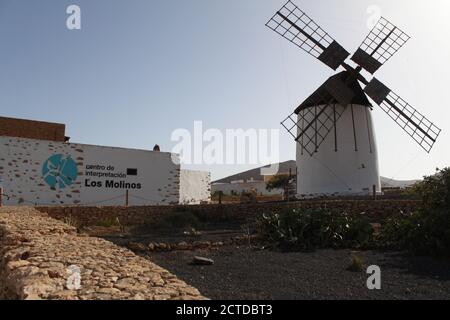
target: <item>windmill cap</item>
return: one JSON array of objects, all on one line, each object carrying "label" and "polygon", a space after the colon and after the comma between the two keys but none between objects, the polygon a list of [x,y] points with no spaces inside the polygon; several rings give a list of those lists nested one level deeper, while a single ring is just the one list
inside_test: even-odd
[{"label": "windmill cap", "polygon": [[342,101],[347,102],[344,104],[356,104],[369,107],[373,107],[372,106],[358,81],[353,77],[349,71],[343,71],[331,77],[300,105],[294,112],[298,115],[303,109],[321,105],[342,103]]}]

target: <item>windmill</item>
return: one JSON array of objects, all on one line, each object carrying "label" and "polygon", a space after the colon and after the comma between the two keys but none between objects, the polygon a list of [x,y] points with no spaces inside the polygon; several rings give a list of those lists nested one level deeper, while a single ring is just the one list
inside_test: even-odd
[{"label": "windmill", "polygon": [[369,97],[421,147],[429,153],[433,147],[441,131],[440,129],[375,77],[368,81],[362,73],[363,69],[372,75],[390,59],[410,38],[406,33],[382,17],[371,31],[351,58],[356,67],[352,67],[346,61],[351,55],[344,48],[290,0],[265,25],[335,71],[342,67],[343,71],[331,77],[292,113],[281,123],[297,142],[298,195],[302,197],[312,197],[321,195],[364,194],[381,191],[376,140],[371,113],[374,108],[367,97]]}]

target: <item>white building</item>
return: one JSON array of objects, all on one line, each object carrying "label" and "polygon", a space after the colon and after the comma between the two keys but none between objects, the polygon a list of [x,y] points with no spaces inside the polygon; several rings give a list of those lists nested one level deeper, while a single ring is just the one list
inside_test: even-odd
[{"label": "white building", "polygon": [[209,173],[197,172],[183,172],[180,167],[178,156],[170,153],[67,143],[68,142],[32,139],[20,137],[0,136],[0,185],[3,190],[3,205],[86,205],[110,206],[135,205],[173,205],[181,203],[192,204],[210,200],[210,184]]},{"label": "white building", "polygon": [[[243,172],[217,181],[212,184],[212,193],[221,192],[226,195],[239,195],[245,192],[253,192],[260,196],[283,196],[285,190],[281,189],[267,190],[267,183],[274,175],[265,175],[265,170],[268,166],[259,168]],[[279,171],[275,174],[287,175],[292,174],[295,178],[296,170],[296,161],[288,161],[270,166],[277,167]]]},{"label": "white building", "polygon": [[211,199],[211,175],[209,172],[186,170],[181,170],[180,191],[180,204],[201,204],[205,202],[209,202]]}]

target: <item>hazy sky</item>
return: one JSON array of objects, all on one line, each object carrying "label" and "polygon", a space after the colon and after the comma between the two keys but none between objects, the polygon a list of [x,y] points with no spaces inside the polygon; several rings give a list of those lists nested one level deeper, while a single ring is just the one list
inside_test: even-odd
[{"label": "hazy sky", "polygon": [[[333,73],[330,69],[275,34],[264,26],[267,20],[284,4],[285,0],[46,0],[0,0],[0,115],[67,123],[67,132],[73,142],[150,149],[156,142],[169,152],[174,144],[170,140],[172,131],[180,127],[192,130],[194,121],[201,120],[206,128],[231,129],[236,128],[281,129],[279,122]],[[412,36],[408,44],[375,75],[444,130],[431,155],[426,154],[377,107],[374,112],[379,150],[381,174],[399,179],[416,178],[450,164],[450,133],[448,101],[450,65],[450,2],[446,0],[382,0],[295,0],[314,20],[352,53],[367,34],[368,7],[378,4],[383,15]],[[69,31],[66,27],[66,7],[71,4],[80,5],[82,12],[82,31]],[[214,179],[241,171],[250,166],[201,166],[196,168],[212,171]],[[290,136],[281,131],[281,160],[295,159],[295,144]]]}]

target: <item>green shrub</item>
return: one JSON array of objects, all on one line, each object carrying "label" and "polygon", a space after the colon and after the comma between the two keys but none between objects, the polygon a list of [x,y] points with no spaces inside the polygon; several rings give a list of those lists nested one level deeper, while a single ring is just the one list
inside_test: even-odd
[{"label": "green shrub", "polygon": [[118,217],[113,218],[113,217],[109,218],[106,218],[97,223],[97,226],[104,227],[108,227],[106,228],[112,227],[116,227],[121,225]]},{"label": "green shrub", "polygon": [[450,207],[450,168],[446,168],[442,170],[437,169],[436,175],[425,177],[423,181],[415,185],[414,190],[420,197],[422,200],[422,209],[429,210],[438,210],[444,212],[449,213]]},{"label": "green shrub", "polygon": [[276,189],[282,189],[285,197],[286,195],[287,189],[291,183],[291,179],[290,175],[282,174],[278,174],[280,175],[276,175],[272,176],[266,184],[266,188],[269,192]]},{"label": "green shrub", "polygon": [[419,183],[415,186],[414,191],[422,200],[420,208],[414,213],[403,214],[400,216],[391,218],[383,225],[380,238],[382,246],[395,249],[406,250],[419,254],[429,254],[443,256],[450,256],[450,168],[447,168],[429,177],[425,177],[424,181]]},{"label": "green shrub", "polygon": [[260,235],[268,242],[274,246],[286,250],[295,250],[306,251],[321,248],[357,248],[368,246],[371,242],[373,238],[373,229],[368,220],[361,216],[351,215],[344,213],[337,213],[322,209],[291,209],[283,211],[281,214],[265,214],[257,223]]}]

